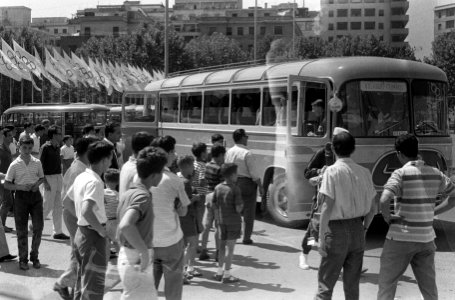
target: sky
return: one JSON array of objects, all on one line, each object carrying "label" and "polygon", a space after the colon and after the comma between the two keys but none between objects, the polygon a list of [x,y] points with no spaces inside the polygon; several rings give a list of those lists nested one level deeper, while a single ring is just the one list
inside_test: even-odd
[{"label": "sky", "polygon": [[[0,0],[0,6],[25,6],[32,9],[32,18],[37,17],[71,17],[78,10],[86,8],[94,8],[98,5],[118,4],[122,4],[125,0]],[[264,3],[268,3],[269,7],[274,4],[280,3],[293,2],[293,0],[285,1],[287,0],[258,0],[258,6],[264,7]],[[320,6],[320,0],[305,0],[305,5],[311,9],[309,10],[319,10]],[[155,4],[164,3],[164,0],[141,0],[141,4]],[[243,7],[255,6],[254,5],[255,0],[244,0]],[[304,0],[296,0],[300,8]],[[175,0],[169,0],[169,5],[171,8]]]}]

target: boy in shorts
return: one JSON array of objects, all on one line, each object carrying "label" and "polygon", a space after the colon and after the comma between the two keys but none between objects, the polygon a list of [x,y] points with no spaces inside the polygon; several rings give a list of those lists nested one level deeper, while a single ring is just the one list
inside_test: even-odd
[{"label": "boy in shorts", "polygon": [[[104,200],[107,220],[106,225],[107,235],[111,243],[114,247],[117,254],[119,250],[119,246],[116,240],[116,234],[118,225],[117,214],[117,210],[119,203],[119,195],[118,190],[120,174],[119,170],[110,168],[104,173],[104,180],[106,187],[104,190]],[[111,250],[111,257],[115,256]]]},{"label": "boy in shorts", "polygon": [[191,203],[188,207],[188,211],[186,215],[180,217],[180,225],[183,232],[185,249],[184,262],[186,269],[184,272],[183,283],[188,285],[191,278],[203,276],[193,266],[197,250],[198,236],[202,229],[199,225],[197,217],[197,204],[200,198],[196,190],[192,185],[192,178],[194,171],[194,158],[190,156],[185,156],[178,159],[177,164],[181,171],[177,175],[183,179],[186,193],[191,202]]},{"label": "boy in shorts", "polygon": [[226,163],[221,166],[220,172],[224,179],[224,181],[216,186],[213,197],[213,203],[215,212],[218,216],[218,230],[220,237],[218,264],[218,269],[216,274],[214,275],[215,279],[224,283],[234,283],[240,280],[230,274],[231,266],[236,240],[240,238],[241,232],[241,213],[243,209],[243,201],[241,197],[241,192],[239,188],[236,184],[238,176],[237,171],[237,165],[233,163]]}]

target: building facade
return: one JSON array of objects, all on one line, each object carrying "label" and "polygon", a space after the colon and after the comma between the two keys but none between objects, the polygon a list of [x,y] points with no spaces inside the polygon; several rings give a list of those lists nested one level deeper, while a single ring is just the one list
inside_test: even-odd
[{"label": "building facade", "polygon": [[26,27],[30,26],[31,18],[31,9],[27,7],[23,6],[11,6],[7,7],[0,7],[0,25],[7,27]]},{"label": "building facade", "polygon": [[442,34],[453,31],[455,28],[455,3],[446,5],[436,6],[434,10],[434,33],[435,37]]},{"label": "building facade", "polygon": [[320,17],[321,37],[329,41],[346,36],[360,36],[364,37],[373,35],[379,39],[388,42],[393,47],[401,47],[407,45],[406,40],[408,33],[406,26],[409,20],[407,13],[410,3],[406,0],[321,0],[321,12]]},{"label": "building facade", "polygon": [[31,27],[48,33],[57,37],[70,35],[70,36],[74,35],[78,35],[80,32],[80,28],[79,24],[70,23],[68,18],[64,17],[42,17],[40,18],[32,18]]}]

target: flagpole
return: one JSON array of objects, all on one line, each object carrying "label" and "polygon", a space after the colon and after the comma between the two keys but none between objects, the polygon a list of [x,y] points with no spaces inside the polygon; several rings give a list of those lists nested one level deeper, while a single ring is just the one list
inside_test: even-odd
[{"label": "flagpole", "polygon": [[45,78],[43,77],[42,81],[41,96],[41,102],[44,103],[44,92]]},{"label": "flagpole", "polygon": [[258,2],[259,1],[255,0],[254,13],[254,38],[253,55],[253,59],[254,63],[256,63],[257,57],[257,8]]},{"label": "flagpole", "polygon": [[21,81],[21,105],[24,105],[23,88],[24,88],[23,82],[23,78]]},{"label": "flagpole", "polygon": [[169,77],[168,76],[169,68],[169,58],[168,35],[169,15],[168,7],[169,5],[169,0],[166,0],[165,3],[165,25],[164,44],[165,42],[164,49],[165,54],[164,61],[164,68],[165,78]]},{"label": "flagpole", "polygon": [[295,16],[296,10],[295,12],[296,6],[296,1],[294,0],[294,5],[292,11],[292,23],[293,27],[292,42],[292,48],[293,58],[294,60],[296,56],[295,45],[295,33],[296,27],[295,20]]},{"label": "flagpole", "polygon": [[12,96],[12,80],[10,77],[10,107],[13,107]]},{"label": "flagpole", "polygon": [[34,88],[32,82],[31,85],[32,83],[31,92],[31,100],[32,102],[30,103],[34,103]]},{"label": "flagpole", "polygon": [[69,103],[71,103],[71,87],[69,82],[68,84],[68,91]]},{"label": "flagpole", "polygon": [[76,94],[77,98],[77,102],[80,102],[80,91],[79,86],[80,84],[78,80],[77,85],[77,96]]}]

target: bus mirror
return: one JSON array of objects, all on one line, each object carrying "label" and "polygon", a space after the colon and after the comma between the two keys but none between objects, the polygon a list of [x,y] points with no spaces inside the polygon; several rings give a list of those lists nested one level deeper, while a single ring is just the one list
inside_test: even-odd
[{"label": "bus mirror", "polygon": [[328,104],[329,110],[336,113],[341,111],[343,107],[343,103],[341,99],[336,95],[335,95],[329,100]]}]

